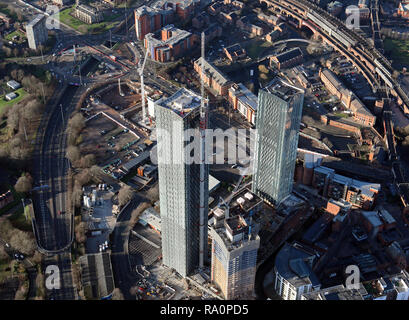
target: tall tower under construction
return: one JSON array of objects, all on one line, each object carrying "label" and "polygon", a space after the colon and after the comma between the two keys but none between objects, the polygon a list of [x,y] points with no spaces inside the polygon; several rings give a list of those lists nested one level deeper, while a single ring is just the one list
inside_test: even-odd
[{"label": "tall tower under construction", "polygon": [[[155,105],[155,112],[158,143],[158,163],[160,206],[162,233],[162,246],[163,264],[176,270],[180,275],[185,276],[191,274],[201,266],[201,255],[206,258],[208,197],[208,165],[201,162],[200,128],[201,124],[201,96],[189,90],[183,88],[168,98],[159,100]],[[187,140],[185,135],[190,128],[193,133]],[[201,165],[205,173],[201,173]],[[205,212],[205,217],[200,215]]]}]

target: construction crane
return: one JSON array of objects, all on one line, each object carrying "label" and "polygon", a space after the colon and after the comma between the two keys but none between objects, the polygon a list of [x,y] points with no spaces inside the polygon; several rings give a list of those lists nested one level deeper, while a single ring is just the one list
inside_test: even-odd
[{"label": "construction crane", "polygon": [[144,77],[143,73],[147,59],[148,54],[148,50],[146,50],[145,57],[141,67],[139,68],[138,69],[138,73],[141,79],[141,91],[142,109],[142,119],[143,123],[146,123],[146,119],[145,100],[145,94],[144,81]]},{"label": "construction crane", "polygon": [[[208,212],[205,212],[206,202],[208,200],[205,196],[206,191],[205,188],[205,178],[206,174],[205,155],[205,138],[207,126],[207,101],[205,101],[204,92],[204,84],[203,77],[201,77],[201,95],[200,118],[200,122],[199,126],[200,130],[200,142],[201,146],[200,155],[200,216],[199,220],[200,224],[199,230],[200,238],[199,251],[200,249],[199,260],[199,268],[201,271],[204,267],[204,255],[205,241],[208,241],[205,238],[205,227],[204,222]],[[205,35],[203,31],[201,34],[201,55],[203,61],[205,58]]]}]

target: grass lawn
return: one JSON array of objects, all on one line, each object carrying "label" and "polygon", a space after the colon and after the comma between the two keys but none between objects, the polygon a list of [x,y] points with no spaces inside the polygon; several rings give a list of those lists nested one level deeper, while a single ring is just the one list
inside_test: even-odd
[{"label": "grass lawn", "polygon": [[348,114],[344,113],[335,113],[334,115],[340,118],[347,118],[350,116]]},{"label": "grass lawn", "polygon": [[[27,39],[25,35],[21,31],[17,30],[11,33],[4,37],[8,41],[12,41],[20,44],[24,42]],[[18,41],[14,40],[13,39],[14,36],[19,36],[19,40]]]},{"label": "grass lawn", "polygon": [[409,66],[409,40],[399,40],[388,38],[384,39],[384,44],[385,50],[390,52],[390,56],[394,63],[401,64],[408,66]]},{"label": "grass lawn", "polygon": [[[28,232],[32,231],[32,226],[30,218],[29,207],[30,206],[26,206],[24,210],[21,201],[19,201],[20,203],[19,208],[8,218],[14,228],[24,231],[28,231]],[[26,216],[24,212],[24,211],[28,211],[27,214],[28,219],[26,221]]]},{"label": "grass lawn", "polygon": [[23,89],[25,88],[19,88],[18,90],[14,91],[17,95],[17,98],[14,99],[10,101],[7,101],[4,96],[0,96],[0,113],[1,113],[3,108],[7,106],[12,105],[18,102],[24,98],[27,94],[27,92]]},{"label": "grass lawn", "polygon": [[89,25],[85,23],[70,15],[74,8],[69,8],[64,10],[59,13],[60,21],[65,24],[75,29],[80,32],[85,33],[100,33],[106,31],[110,29],[120,22],[117,21],[111,22],[119,16],[119,14],[110,15],[105,17],[106,21]]},{"label": "grass lawn", "polygon": [[260,55],[263,51],[272,46],[272,44],[266,41],[264,41],[259,39],[255,39],[251,41],[246,47],[247,54],[250,58],[255,59],[259,58]]}]

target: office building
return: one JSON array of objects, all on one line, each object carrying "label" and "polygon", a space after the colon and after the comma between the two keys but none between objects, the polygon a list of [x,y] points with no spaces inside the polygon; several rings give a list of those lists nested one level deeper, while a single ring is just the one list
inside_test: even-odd
[{"label": "office building", "polygon": [[[184,139],[185,130],[199,128],[201,97],[193,92],[183,88],[170,97],[155,102],[155,112],[158,140],[158,161],[160,206],[162,237],[162,244],[163,264],[176,270],[180,275],[185,276],[193,273],[199,267],[200,245],[200,175],[200,160],[191,161],[191,150],[185,146],[189,143]],[[207,212],[209,175],[208,170],[208,164],[205,168],[205,212]],[[207,244],[207,228],[204,228],[204,243]],[[204,225],[207,226],[207,215],[204,220]],[[205,247],[204,257],[207,256]],[[199,152],[195,152],[198,157]]]},{"label": "office building", "polygon": [[291,85],[278,78],[270,82],[268,86],[260,90],[258,94],[258,100],[256,120],[256,137],[253,185],[253,192],[268,202],[274,204],[278,204],[291,193],[293,181],[297,150],[300,123],[301,119],[304,96],[304,90]]},{"label": "office building", "polygon": [[34,19],[29,22],[26,27],[26,33],[28,41],[29,48],[34,50],[38,49],[40,45],[44,45],[47,41],[48,37],[48,31],[46,27],[46,17],[43,15],[37,15]]}]

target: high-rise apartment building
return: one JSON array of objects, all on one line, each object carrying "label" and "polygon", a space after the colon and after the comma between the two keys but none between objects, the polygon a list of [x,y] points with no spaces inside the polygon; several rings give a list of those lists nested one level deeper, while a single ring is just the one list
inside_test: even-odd
[{"label": "high-rise apartment building", "polygon": [[301,119],[304,94],[303,90],[287,83],[283,79],[276,78],[270,82],[267,86],[259,91],[258,96],[258,106],[256,118],[256,133],[254,171],[253,182],[253,192],[271,204],[278,204],[291,193],[292,188],[298,142],[299,130]]},{"label": "high-rise apartment building", "polygon": [[[158,100],[155,104],[155,112],[158,142],[158,163],[160,208],[162,231],[162,246],[163,264],[176,270],[180,275],[185,276],[191,274],[199,267],[200,247],[200,154],[199,143],[195,144],[198,148],[192,150],[189,146],[199,141],[199,129],[201,97],[193,92],[183,88],[168,98]],[[204,212],[208,213],[208,165],[205,165],[204,189],[205,193],[205,208]],[[207,227],[204,227],[202,243],[207,244]],[[190,140],[185,138],[185,132],[190,129],[194,129]],[[204,218],[204,226],[207,226],[207,214]],[[203,256],[207,256],[206,249]]]},{"label": "high-rise apartment building", "polygon": [[142,6],[135,10],[135,27],[138,40],[143,40],[147,34],[156,32],[167,25],[172,23],[174,19],[180,19],[181,21],[185,21],[192,17],[195,7],[198,2],[191,0],[160,0],[150,6]]},{"label": "high-rise apartment building", "polygon": [[31,49],[36,50],[40,47],[38,46],[45,44],[48,38],[48,31],[46,27],[46,17],[43,15],[37,15],[34,19],[29,22],[26,27],[26,33],[28,41],[29,47]]},{"label": "high-rise apartment building", "polygon": [[[240,204],[233,209],[224,210],[218,207],[214,212],[214,223],[211,227],[210,231],[210,235],[212,239],[211,274],[211,279],[221,290],[225,299],[229,300],[250,298],[254,292],[255,279],[257,262],[257,254],[260,244],[260,239],[258,235],[259,225],[249,214],[245,214]],[[249,191],[244,191],[244,196],[237,199],[244,204],[256,202],[260,199]]]}]

